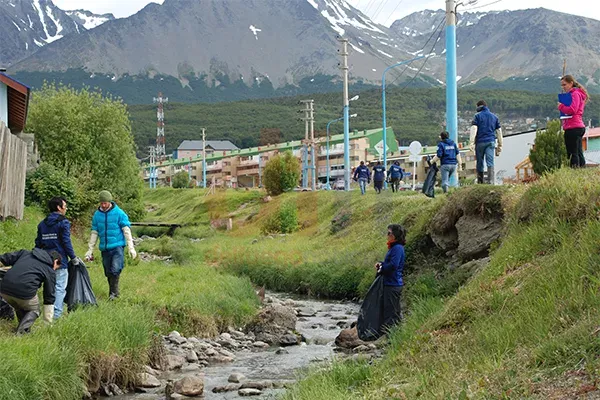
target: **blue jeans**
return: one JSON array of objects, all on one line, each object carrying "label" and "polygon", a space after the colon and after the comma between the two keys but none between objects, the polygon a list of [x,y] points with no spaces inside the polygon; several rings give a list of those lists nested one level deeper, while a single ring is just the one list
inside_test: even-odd
[{"label": "blue jeans", "polygon": [[449,179],[455,172],[457,168],[457,164],[444,164],[440,166],[441,176],[441,185],[444,193],[446,193],[449,185]]},{"label": "blue jeans", "polygon": [[59,269],[55,271],[56,280],[55,291],[54,315],[54,319],[58,319],[62,315],[63,309],[63,305],[66,294],[66,289],[68,281],[68,269]]},{"label": "blue jeans", "polygon": [[366,190],[367,183],[367,179],[365,178],[359,178],[358,181],[360,187],[361,193],[362,194],[364,195]]},{"label": "blue jeans", "polygon": [[113,276],[119,276],[121,272],[124,267],[124,247],[118,247],[113,249],[104,251],[101,252],[104,271],[106,277]]},{"label": "blue jeans", "polygon": [[484,172],[484,157],[488,169],[494,167],[494,156],[495,142],[488,142],[484,143],[476,143],[476,168],[478,172]]}]

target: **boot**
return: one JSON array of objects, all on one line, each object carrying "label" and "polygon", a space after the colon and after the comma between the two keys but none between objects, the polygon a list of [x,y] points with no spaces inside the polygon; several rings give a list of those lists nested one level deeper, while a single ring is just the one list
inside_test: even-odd
[{"label": "boot", "polygon": [[16,333],[19,334],[25,334],[30,332],[30,329],[33,324],[38,317],[38,313],[37,313],[33,311],[28,311],[23,317],[18,325]]},{"label": "boot", "polygon": [[494,167],[488,167],[487,182],[489,184],[495,185],[495,178]]},{"label": "boot", "polygon": [[484,172],[481,172],[477,171],[477,183],[479,184],[483,184],[484,180]]},{"label": "boot", "polygon": [[119,276],[112,276],[112,275],[107,278],[108,279],[109,287],[109,300],[114,300],[114,299],[119,297]]}]

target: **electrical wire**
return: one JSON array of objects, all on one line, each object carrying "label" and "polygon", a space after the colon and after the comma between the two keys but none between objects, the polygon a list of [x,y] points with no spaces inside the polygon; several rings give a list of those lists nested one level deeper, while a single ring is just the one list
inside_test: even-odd
[{"label": "electrical wire", "polygon": [[[405,85],[404,84],[400,90],[400,92],[404,90],[409,85],[413,82],[420,73],[426,64],[430,57],[428,55],[425,59],[425,60],[417,72],[410,81],[408,81]],[[444,29],[440,30],[439,34],[431,49],[428,54],[431,54],[435,48],[436,45],[440,38],[443,31],[443,30]]]},{"label": "electrical wire", "polygon": [[390,0],[382,0],[381,4],[380,2],[380,7],[378,8],[374,14],[370,19],[374,21],[379,14],[385,9],[385,7],[389,1]]},{"label": "electrical wire", "polygon": [[384,25],[388,26],[387,25],[387,24],[391,18],[392,18],[394,13],[396,12],[403,0],[399,0],[397,5],[394,9],[390,14]]},{"label": "electrical wire", "polygon": [[498,3],[504,0],[497,0],[483,5],[476,6],[474,7],[470,7],[463,10],[464,11],[468,11],[485,7]]}]

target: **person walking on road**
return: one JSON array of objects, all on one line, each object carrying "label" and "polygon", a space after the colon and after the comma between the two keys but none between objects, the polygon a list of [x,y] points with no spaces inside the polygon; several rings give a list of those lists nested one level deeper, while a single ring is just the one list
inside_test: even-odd
[{"label": "person walking on road", "polygon": [[387,241],[388,251],[383,262],[379,262],[374,266],[377,270],[377,274],[382,276],[384,281],[383,300],[383,331],[388,330],[398,323],[402,321],[401,299],[401,295],[403,284],[403,270],[405,262],[405,253],[404,246],[406,242],[406,231],[400,224],[390,224],[387,229]]},{"label": "person walking on road", "polygon": [[366,191],[366,185],[370,184],[371,174],[369,168],[365,165],[364,161],[361,161],[359,166],[355,170],[353,179],[356,181],[358,180],[361,192],[364,195]]},{"label": "person walking on road", "polygon": [[62,197],[54,197],[49,201],[48,206],[50,213],[45,219],[38,224],[37,235],[35,242],[35,247],[48,251],[57,251],[61,256],[62,261],[60,268],[55,272],[56,284],[54,311],[54,318],[58,319],[62,314],[68,279],[68,264],[69,258],[76,266],[81,261],[76,256],[72,245],[70,233],[70,224],[65,216],[67,209],[67,201]]},{"label": "person walking on road", "polygon": [[0,284],[0,295],[15,311],[18,321],[17,334],[29,333],[30,329],[40,314],[39,300],[37,294],[39,289],[43,284],[43,320],[50,324],[53,320],[55,297],[55,271],[61,267],[62,261],[61,255],[55,249],[49,252],[35,247],[32,251],[22,250],[15,252],[0,255],[0,263],[5,266],[11,266],[4,276]]},{"label": "person walking on road", "polygon": [[399,186],[400,182],[403,178],[403,172],[400,166],[398,161],[395,161],[388,170],[387,175],[388,179],[391,184],[392,192],[399,192]]},{"label": "person walking on road", "polygon": [[102,255],[102,261],[105,275],[107,278],[109,286],[109,299],[112,300],[119,297],[119,283],[120,275],[124,267],[124,248],[127,244],[129,254],[134,260],[137,256],[130,228],[131,224],[127,215],[114,201],[110,192],[104,190],[99,193],[100,206],[94,214],[92,220],[92,230],[88,246],[88,251],[85,256],[85,260],[92,260],[94,247],[98,238],[100,239],[100,243],[99,247]]},{"label": "person walking on road", "polygon": [[385,178],[385,174],[386,170],[384,166],[382,164],[381,166],[381,161],[378,161],[373,169],[373,175],[374,187],[377,193],[380,194],[382,190]]},{"label": "person walking on road", "polygon": [[[474,117],[470,131],[470,149],[475,151],[476,159],[477,183],[484,183],[484,160],[486,164],[488,173],[486,183],[493,184],[495,175],[494,170],[494,149],[496,149],[495,155],[499,156],[502,149],[503,141],[501,126],[498,117],[490,111],[484,99],[477,102],[477,113]],[[496,148],[496,139],[498,140],[498,144]]]},{"label": "person walking on road", "polygon": [[450,139],[448,131],[443,131],[440,135],[441,140],[438,144],[436,156],[434,156],[431,162],[433,163],[440,162],[441,179],[442,179],[441,185],[444,193],[447,193],[449,183],[449,179],[453,176],[456,171],[460,172],[462,168],[462,161],[458,147],[455,142]]},{"label": "person walking on road", "polygon": [[585,167],[586,163],[583,152],[582,143],[582,139],[585,132],[585,125],[583,121],[583,115],[585,106],[589,98],[587,90],[570,75],[565,75],[561,80],[561,86],[564,92],[571,94],[572,101],[570,105],[558,103],[558,110],[567,115],[567,118],[562,118],[562,124],[564,131],[564,139],[568,157],[572,168]]}]

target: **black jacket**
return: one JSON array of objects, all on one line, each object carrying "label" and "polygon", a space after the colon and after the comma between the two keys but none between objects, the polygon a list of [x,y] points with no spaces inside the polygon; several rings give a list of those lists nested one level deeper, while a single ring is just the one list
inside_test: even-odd
[{"label": "black jacket", "polygon": [[19,299],[28,300],[36,296],[39,288],[44,284],[43,302],[45,305],[54,304],[55,298],[55,272],[53,268],[53,261],[49,253],[44,250],[34,248],[31,252],[26,250],[21,250],[16,252],[0,255],[0,262],[6,266],[13,266],[6,273],[3,278],[0,285],[0,292]]},{"label": "black jacket", "polygon": [[67,269],[68,265],[68,260],[76,258],[71,241],[70,234],[70,223],[64,216],[57,212],[53,212],[38,225],[37,237],[35,241],[35,247],[46,250],[48,252],[55,250],[62,256],[62,263],[61,268]]}]

